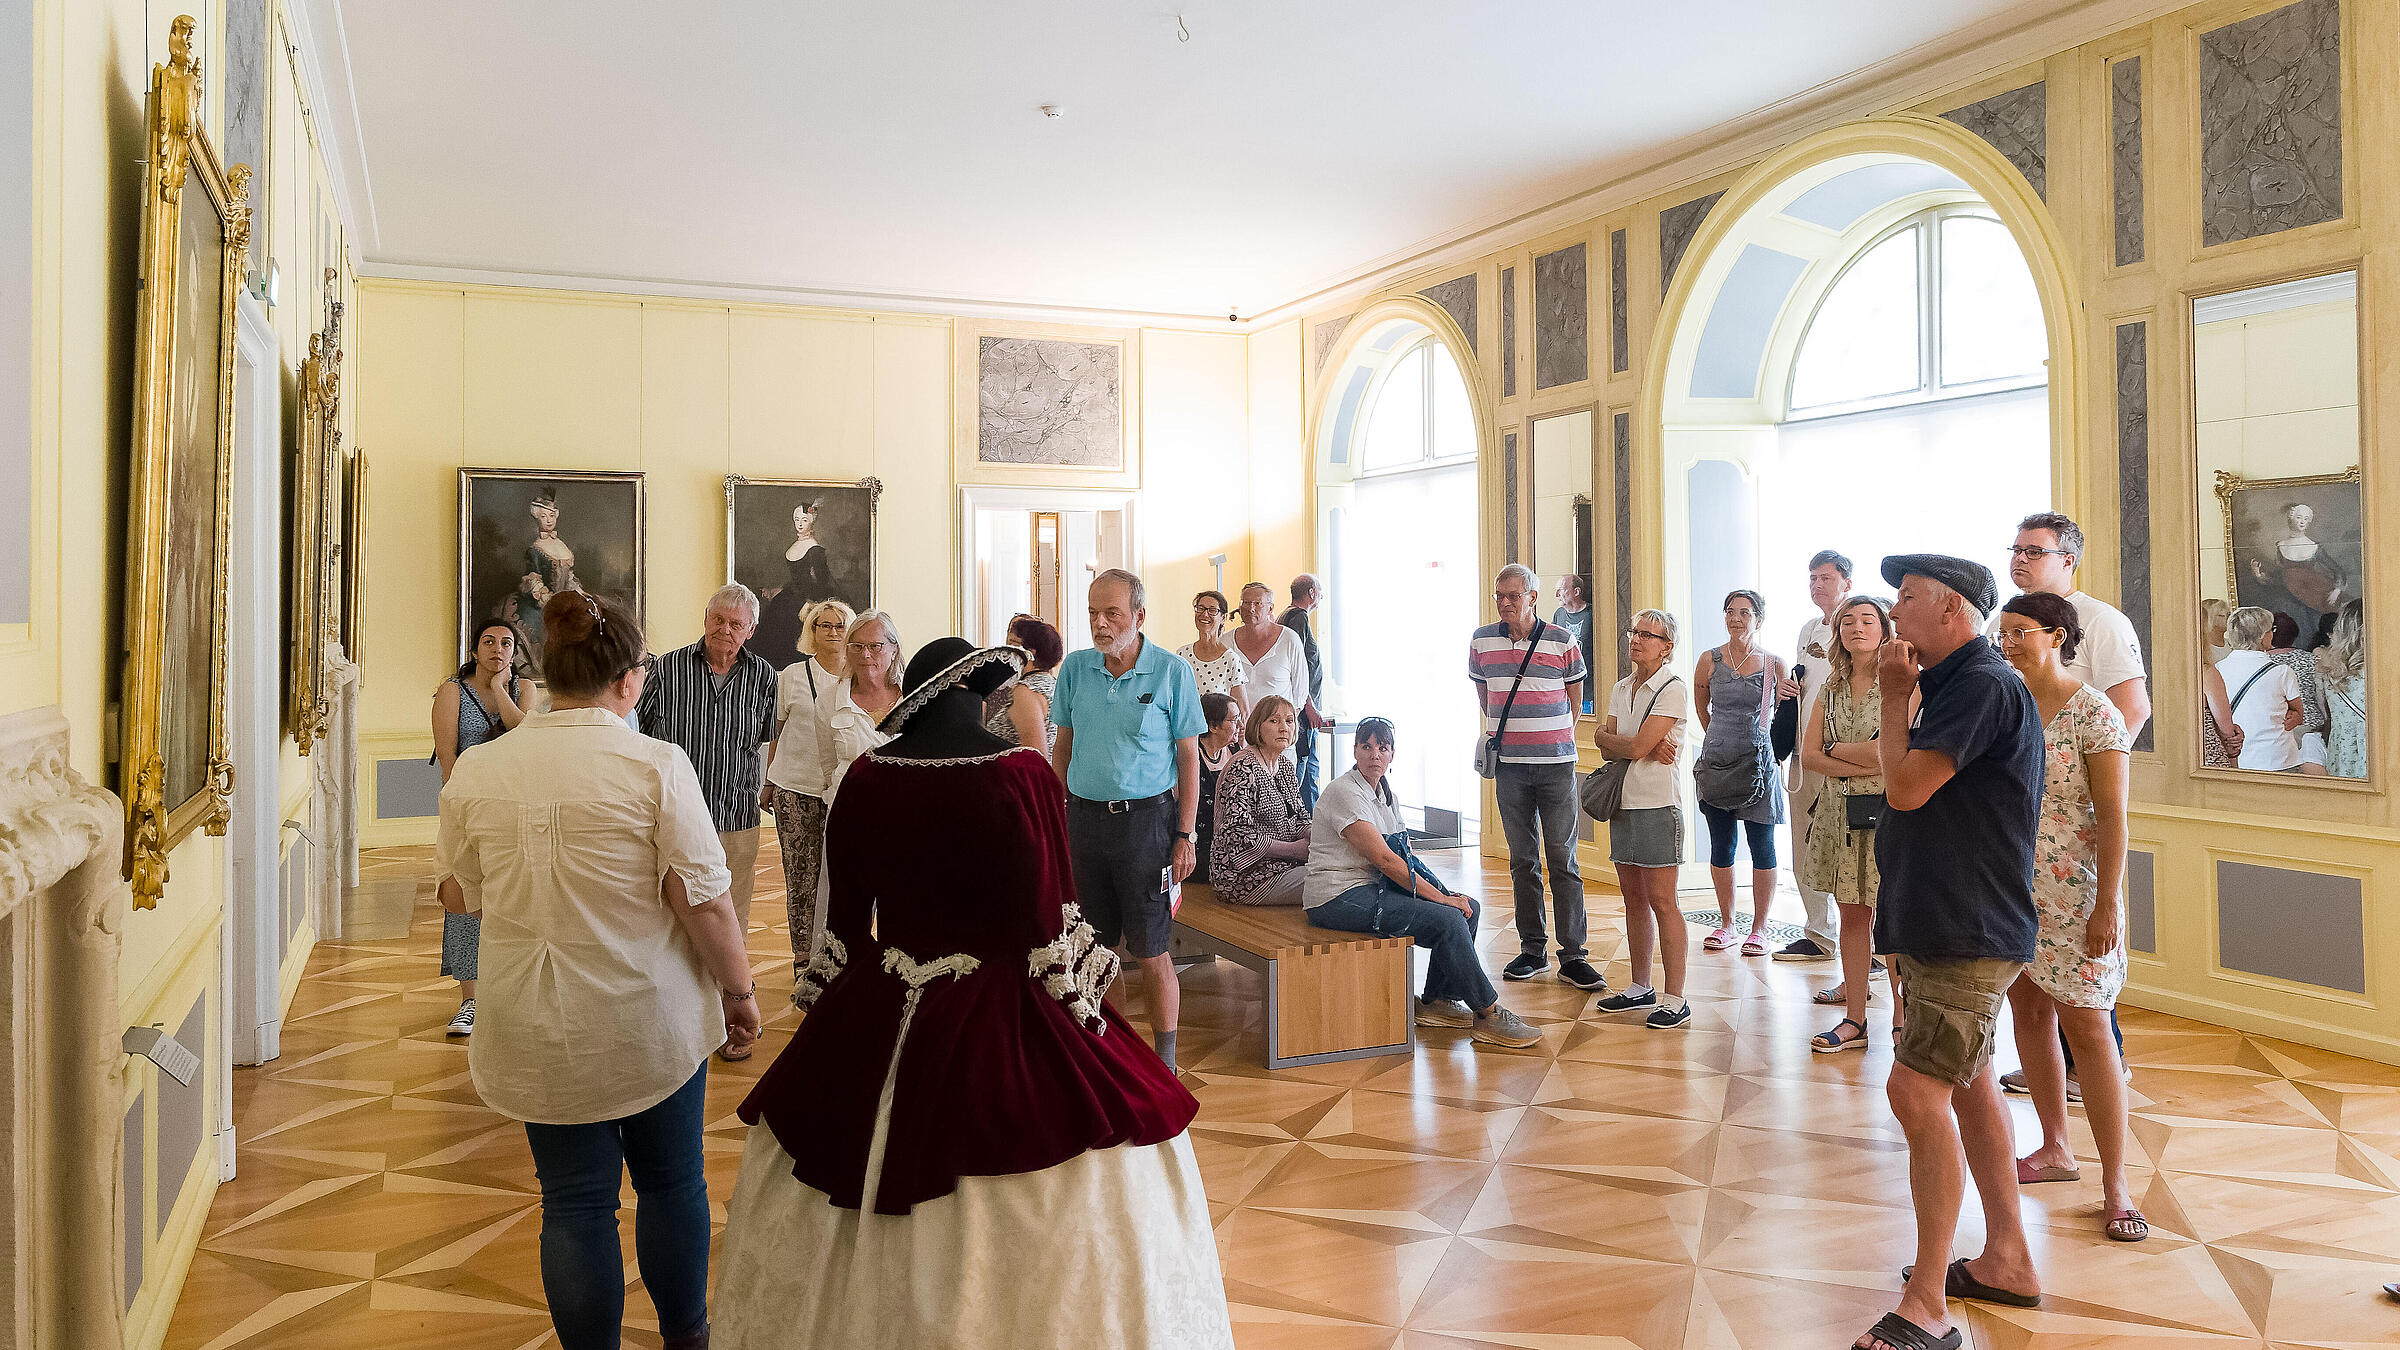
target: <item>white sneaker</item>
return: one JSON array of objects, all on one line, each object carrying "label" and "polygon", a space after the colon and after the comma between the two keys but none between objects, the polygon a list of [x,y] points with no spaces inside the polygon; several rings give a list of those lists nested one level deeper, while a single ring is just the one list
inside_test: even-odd
[{"label": "white sneaker", "polygon": [[446,1027],[446,1036],[463,1037],[471,1035],[475,1018],[475,1000],[469,998],[461,1004],[456,1015]]}]

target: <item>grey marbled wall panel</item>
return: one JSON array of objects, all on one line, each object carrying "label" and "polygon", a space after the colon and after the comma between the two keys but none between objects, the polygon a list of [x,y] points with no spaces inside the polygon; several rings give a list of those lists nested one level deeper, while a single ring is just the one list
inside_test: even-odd
[{"label": "grey marbled wall panel", "polygon": [[2155,955],[2156,949],[2155,854],[2146,850],[2128,848],[2124,884],[2126,900],[2125,935],[2129,950]]},{"label": "grey marbled wall panel", "polygon": [[1633,610],[1631,570],[1632,565],[1630,459],[1630,413],[1618,412],[1612,418],[1613,547],[1614,589],[1616,608],[1614,623],[1617,629],[1618,673],[1620,678],[1631,671],[1629,647],[1623,633],[1630,625]]},{"label": "grey marbled wall panel", "polygon": [[1479,348],[1478,317],[1478,277],[1470,274],[1421,290],[1419,294],[1445,311],[1461,329],[1472,353]]},{"label": "grey marbled wall panel", "polygon": [[226,39],[222,65],[224,100],[224,165],[248,164],[254,171],[247,198],[252,208],[251,267],[263,273],[272,234],[269,216],[271,168],[267,143],[267,103],[269,80],[267,0],[229,0],[226,11]]},{"label": "grey marbled wall panel", "polygon": [[2145,256],[2145,231],[2142,57],[2134,56],[2119,60],[2110,67],[2114,259],[2117,266],[2126,266],[2142,261]]},{"label": "grey marbled wall panel", "polygon": [[1520,561],[1520,485],[1518,447],[1518,433],[1508,432],[1503,435],[1502,452],[1504,524],[1504,562],[1513,563]]},{"label": "grey marbled wall panel", "polygon": [[1318,323],[1312,333],[1313,366],[1320,371],[1334,346],[1339,340],[1354,316],[1343,316]]},{"label": "grey marbled wall panel", "polygon": [[1516,268],[1504,267],[1500,273],[1500,306],[1502,397],[1514,397],[1516,392],[1518,344],[1516,320]]},{"label": "grey marbled wall panel", "polygon": [[1662,210],[1659,221],[1659,246],[1662,296],[1669,290],[1680,262],[1707,215],[1724,193],[1720,191]]},{"label": "grey marbled wall panel", "polygon": [[2363,889],[2360,878],[2219,859],[2216,864],[2219,964],[2223,968],[2363,995],[2366,989]]},{"label": "grey marbled wall panel", "polygon": [[2343,211],[2340,36],[2338,0],[2301,0],[2295,4],[2202,34],[2199,45],[2203,246],[2212,246],[2339,218]]},{"label": "grey marbled wall panel", "polygon": [[[2121,597],[2121,607],[2137,635],[2146,672],[2152,668],[2153,635],[2152,556],[2146,322],[2120,323],[2115,329]],[[2155,749],[2155,718],[2138,734],[2133,748],[2144,751]]]},{"label": "grey marbled wall panel", "polygon": [[143,1097],[138,1095],[127,1109],[123,1122],[123,1154],[122,1174],[124,1209],[121,1231],[125,1260],[123,1298],[125,1307],[129,1309],[145,1279],[145,1258],[148,1233],[143,1208],[147,1179],[146,1117]]},{"label": "grey marbled wall panel", "polygon": [[1943,114],[1944,118],[1955,122],[1991,144],[2023,174],[2038,196],[2046,198],[2046,85],[2038,82],[2006,91]]},{"label": "grey marbled wall panel", "polygon": [[1535,390],[1542,390],[1588,379],[1589,295],[1586,246],[1579,243],[1533,259],[1534,346]]},{"label": "grey marbled wall panel", "polygon": [[[164,1073],[157,1076],[157,1139],[155,1151],[161,1196],[152,1216],[153,1237],[162,1237],[174,1200],[180,1196],[209,1134],[203,1110],[207,1082],[199,1076],[187,1087]],[[208,1063],[207,997],[203,995],[173,1034],[183,1046]]]},{"label": "grey marbled wall panel", "polygon": [[1629,342],[1627,232],[1621,229],[1612,231],[1610,237],[1610,290],[1612,371],[1616,373],[1628,372],[1630,361]]}]

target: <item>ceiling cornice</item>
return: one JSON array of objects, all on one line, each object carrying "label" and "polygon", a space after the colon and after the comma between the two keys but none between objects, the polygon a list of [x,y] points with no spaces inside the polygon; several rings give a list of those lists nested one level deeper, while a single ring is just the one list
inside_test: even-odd
[{"label": "ceiling cornice", "polygon": [[351,70],[341,0],[286,0],[285,9],[296,61],[306,87],[303,98],[335,197],[336,209],[352,238],[353,257],[363,257],[379,246],[379,225]]},{"label": "ceiling cornice", "polygon": [[1625,155],[1599,166],[1600,182],[1563,198],[1509,205],[1325,280],[1297,297],[1263,310],[1254,319],[1261,326],[1342,307],[1419,273],[1472,261],[1511,240],[1535,238],[1747,164],[1810,129],[1915,106],[1947,90],[1963,88],[2189,6],[2189,0],[2090,0],[2065,10],[2050,10],[2038,0],[2029,0],[2013,9],[1684,138]]}]

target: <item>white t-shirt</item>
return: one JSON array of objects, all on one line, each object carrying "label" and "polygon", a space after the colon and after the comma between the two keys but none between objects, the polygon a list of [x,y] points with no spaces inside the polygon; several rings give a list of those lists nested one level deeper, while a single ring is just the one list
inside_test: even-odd
[{"label": "white t-shirt", "polygon": [[[1290,701],[1295,710],[1305,708],[1308,701],[1308,674],[1305,649],[1296,632],[1278,625],[1276,640],[1264,658],[1250,663],[1251,674],[1244,684],[1249,705],[1255,707],[1266,695],[1280,696]],[[1224,639],[1228,647],[1247,661],[1233,635],[1229,632]]]},{"label": "white t-shirt", "polygon": [[[2241,696],[2232,713],[2235,724],[2243,733],[2243,745],[2236,767],[2272,771],[2286,770],[2301,762],[2300,734],[2283,726],[2290,703],[2302,697],[2298,678],[2288,666],[2272,662],[2265,653],[2253,650],[2234,650],[2217,664],[2229,701]],[[2243,690],[2263,666],[2268,668],[2243,695]]]},{"label": "white t-shirt", "polygon": [[830,790],[831,742],[823,722],[833,710],[843,680],[822,667],[812,656],[784,668],[779,677],[776,715],[781,728],[766,771],[769,781],[785,790],[812,797],[828,797]]},{"label": "white t-shirt", "polygon": [[[1668,662],[1637,688],[1630,674],[1613,685],[1607,712],[1617,735],[1638,735],[1639,723],[1654,715],[1672,717],[1681,725],[1690,715],[1690,688]],[[1676,766],[1643,759],[1629,765],[1620,800],[1622,809],[1651,809],[1679,805],[1681,777]],[[1669,735],[1680,738],[1683,728],[1679,724]]]},{"label": "white t-shirt", "polygon": [[[2082,632],[2075,658],[2064,663],[2064,672],[2104,694],[2126,680],[2146,678],[2139,640],[2128,618],[2114,607],[2079,590],[2065,597],[2075,609]],[[1987,625],[1987,635],[1996,638],[2000,627],[2000,615],[1996,612]]]},{"label": "white t-shirt", "polygon": [[1396,801],[1385,799],[1390,790],[1388,776],[1380,793],[1371,788],[1355,768],[1335,779],[1321,794],[1311,821],[1309,850],[1303,896],[1303,908],[1315,908],[1353,888],[1384,877],[1384,873],[1342,835],[1344,829],[1359,821],[1369,822],[1379,836],[1389,836],[1404,828]]},{"label": "white t-shirt", "polygon": [[1794,646],[1793,669],[1799,670],[1803,692],[1801,703],[1803,710],[1813,701],[1830,674],[1830,657],[1838,644],[1838,632],[1835,625],[1818,616],[1809,619],[1800,629]]}]

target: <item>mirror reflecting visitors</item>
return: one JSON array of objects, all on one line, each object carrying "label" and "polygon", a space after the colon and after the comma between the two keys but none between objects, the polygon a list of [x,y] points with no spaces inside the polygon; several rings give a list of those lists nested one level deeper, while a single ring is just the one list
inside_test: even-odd
[{"label": "mirror reflecting visitors", "polygon": [[2202,608],[2192,626],[2202,644],[2202,766],[2360,780],[2367,776],[2366,673],[2356,274],[2341,272],[2194,300],[2194,382]]}]

